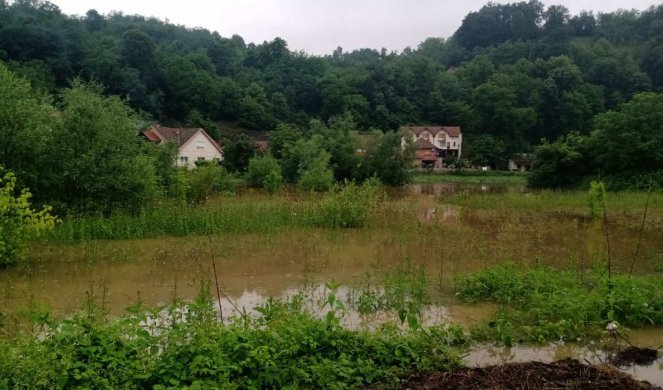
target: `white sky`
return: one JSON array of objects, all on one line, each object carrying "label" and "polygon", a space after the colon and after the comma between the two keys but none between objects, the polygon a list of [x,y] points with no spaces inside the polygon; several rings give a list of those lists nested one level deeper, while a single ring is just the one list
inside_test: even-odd
[{"label": "white sky", "polygon": [[[66,14],[84,15],[87,10],[95,9],[103,15],[113,11],[154,17],[190,27],[203,27],[227,37],[237,33],[248,42],[260,43],[278,36],[286,40],[291,50],[303,50],[312,54],[329,54],[339,45],[346,51],[362,48],[386,49],[400,51],[407,46],[414,48],[427,37],[449,37],[460,25],[464,16],[471,11],[479,10],[488,0],[261,0],[187,0],[183,1],[153,0],[50,0]],[[558,4],[566,6],[573,16],[583,10],[591,10],[595,12],[609,12],[622,8],[643,10],[658,3],[654,0],[543,0],[545,5]],[[499,0],[494,2],[501,3],[516,2]]]}]

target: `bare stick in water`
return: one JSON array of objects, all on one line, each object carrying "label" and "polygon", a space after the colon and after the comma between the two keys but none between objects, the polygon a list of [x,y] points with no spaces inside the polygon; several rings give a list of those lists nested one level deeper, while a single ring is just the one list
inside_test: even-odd
[{"label": "bare stick in water", "polygon": [[653,185],[653,177],[650,177],[650,185],[649,185],[647,197],[643,216],[640,228],[638,241],[636,247],[634,254],[633,260],[631,265],[629,274],[629,278],[631,278],[638,255],[641,243],[646,220],[651,193]]},{"label": "bare stick in water", "polygon": [[216,265],[214,253],[212,247],[212,242],[211,237],[209,234],[208,237],[210,246],[210,250],[212,261],[214,276],[218,303],[221,323],[223,323],[223,311],[221,303],[221,296],[219,283],[218,281]]}]

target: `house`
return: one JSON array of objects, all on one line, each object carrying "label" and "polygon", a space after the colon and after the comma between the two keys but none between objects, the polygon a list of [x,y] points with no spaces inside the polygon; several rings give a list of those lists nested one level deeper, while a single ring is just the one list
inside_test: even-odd
[{"label": "house", "polygon": [[423,126],[413,127],[407,126],[400,129],[403,134],[402,145],[404,148],[407,136],[411,139],[415,147],[415,164],[423,167],[427,166],[438,169],[443,167],[443,160],[449,157],[460,159],[462,150],[462,135],[461,128],[457,126]]},{"label": "house", "polygon": [[212,161],[219,162],[223,160],[223,153],[220,145],[207,134],[203,128],[175,128],[165,127],[157,124],[143,132],[143,136],[148,140],[159,144],[170,141],[174,142],[178,147],[177,157],[175,163],[178,166],[194,168],[196,161]]},{"label": "house", "polygon": [[508,171],[517,171],[524,172],[531,171],[534,161],[535,156],[531,153],[520,153],[512,155],[508,162]]}]

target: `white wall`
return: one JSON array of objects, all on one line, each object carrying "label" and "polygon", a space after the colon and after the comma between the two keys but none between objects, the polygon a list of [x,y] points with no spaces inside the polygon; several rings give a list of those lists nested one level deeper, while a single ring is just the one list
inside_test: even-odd
[{"label": "white wall", "polygon": [[[187,166],[194,169],[196,160],[203,158],[208,161],[211,161],[216,158],[220,161],[224,158],[219,151],[203,133],[201,131],[195,135],[184,145],[178,151],[176,163],[177,166]],[[181,157],[188,157],[188,163],[181,161]]]}]

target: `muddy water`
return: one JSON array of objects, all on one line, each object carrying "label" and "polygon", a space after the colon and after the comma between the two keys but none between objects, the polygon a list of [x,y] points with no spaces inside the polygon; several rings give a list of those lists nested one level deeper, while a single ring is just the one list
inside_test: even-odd
[{"label": "muddy water", "polygon": [[[362,285],[369,277],[379,281],[379,276],[405,262],[424,267],[436,305],[424,309],[424,323],[431,324],[452,322],[468,326],[484,321],[492,315],[493,307],[460,305],[454,298],[453,280],[456,276],[509,261],[525,265],[538,264],[577,269],[582,272],[601,262],[605,255],[605,237],[601,223],[589,221],[577,215],[549,214],[539,211],[501,214],[477,213],[444,203],[444,195],[460,190],[479,196],[484,193],[522,192],[527,190],[517,186],[428,184],[411,186],[405,193],[393,194],[391,202],[398,211],[387,211],[386,220],[404,221],[362,230],[331,231],[306,229],[272,234],[215,235],[210,245],[208,237],[168,237],[153,239],[117,241],[92,241],[73,245],[41,243],[33,247],[29,265],[0,271],[0,311],[12,312],[27,306],[30,301],[46,306],[58,314],[66,315],[82,307],[89,298],[116,314],[120,314],[139,299],[147,306],[166,304],[176,298],[191,299],[199,292],[200,286],[212,280],[212,253],[216,262],[222,289],[238,307],[250,310],[270,297],[290,296],[306,285],[322,296],[325,282],[333,279],[342,283],[341,295],[348,294],[349,288]],[[567,356],[602,359],[598,347],[565,345],[542,348],[478,349],[468,356],[468,362],[475,364],[520,360],[553,360]],[[628,272],[639,235],[636,223],[614,221],[611,225],[611,256],[616,272]],[[654,273],[663,270],[663,228],[660,223],[647,226],[642,238],[636,273]],[[376,328],[381,323],[395,320],[393,315],[360,316],[351,310],[344,318],[345,325],[354,328]],[[644,332],[639,345],[663,345],[660,335]],[[222,306],[225,313],[232,313],[230,302],[223,300]],[[657,365],[651,375],[663,376]],[[650,369],[635,368],[646,376]]]},{"label": "muddy water", "polygon": [[[569,358],[577,359],[583,362],[598,364],[609,362],[610,354],[619,348],[625,348],[629,346],[625,341],[616,342],[607,335],[602,341],[587,343],[578,342],[572,343],[561,343],[540,347],[511,347],[485,346],[473,349],[467,353],[464,359],[468,365],[477,366],[483,366],[516,362],[540,361],[545,362],[551,362]],[[629,373],[639,380],[644,380],[659,386],[663,386],[663,359],[660,359],[649,365],[635,365],[619,368],[623,371]],[[663,328],[627,332],[627,339],[634,345],[656,349],[663,346]]]}]

